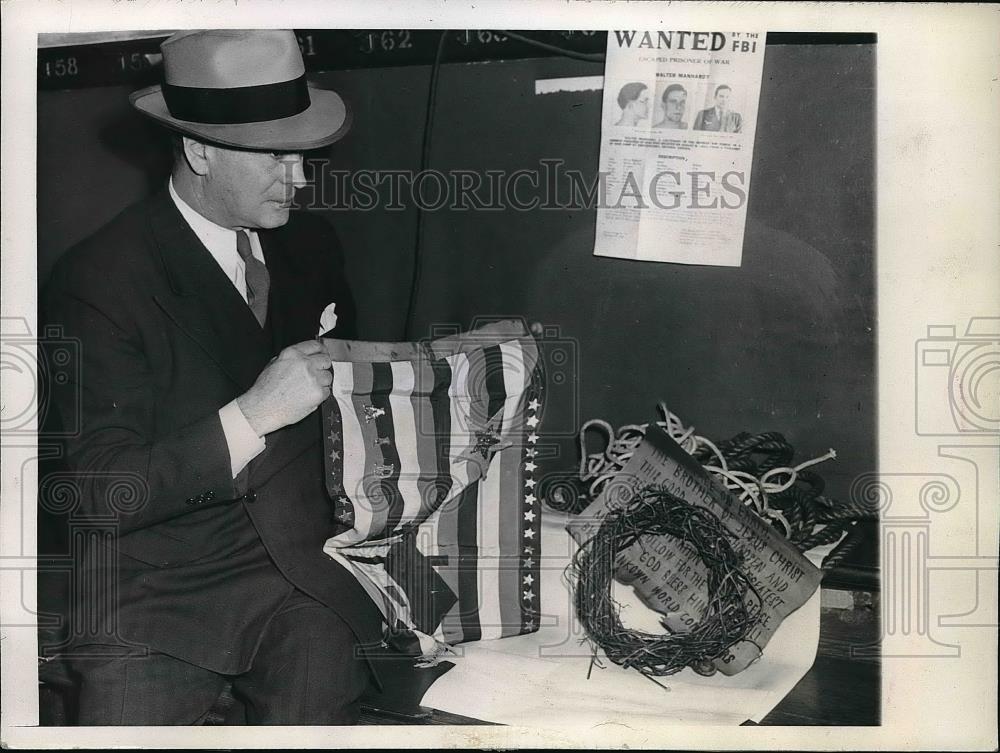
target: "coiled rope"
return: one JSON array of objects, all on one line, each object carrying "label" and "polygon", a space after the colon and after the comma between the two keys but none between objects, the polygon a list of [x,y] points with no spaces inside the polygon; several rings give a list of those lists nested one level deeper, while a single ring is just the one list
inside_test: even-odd
[{"label": "coiled rope", "polygon": [[[802,552],[822,545],[840,542],[823,560],[822,569],[828,570],[840,563],[858,542],[856,538],[843,536],[859,521],[876,518],[874,510],[855,503],[844,503],[823,495],[824,481],[811,467],[837,456],[833,449],[818,457],[793,465],[794,449],[781,434],[772,432],[757,434],[742,433],[717,444],[697,434],[693,426],[686,425],[661,402],[658,407],[662,418],[655,423],[700,463],[742,502],[782,533]],[[577,513],[599,495],[606,484],[620,472],[642,441],[649,424],[626,424],[616,430],[606,421],[594,418],[582,425],[579,434],[581,461],[579,471],[579,480],[588,485],[587,492],[573,500],[548,499],[548,503],[556,509]],[[596,430],[604,434],[607,444],[603,452],[587,453],[586,433]]]}]

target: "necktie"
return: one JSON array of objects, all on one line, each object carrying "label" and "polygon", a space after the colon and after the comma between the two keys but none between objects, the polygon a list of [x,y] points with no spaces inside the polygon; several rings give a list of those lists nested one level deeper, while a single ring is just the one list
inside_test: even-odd
[{"label": "necktie", "polygon": [[253,256],[248,234],[244,231],[237,231],[237,250],[245,265],[245,279],[247,290],[247,302],[262,328],[266,320],[269,285],[269,274],[264,263]]}]

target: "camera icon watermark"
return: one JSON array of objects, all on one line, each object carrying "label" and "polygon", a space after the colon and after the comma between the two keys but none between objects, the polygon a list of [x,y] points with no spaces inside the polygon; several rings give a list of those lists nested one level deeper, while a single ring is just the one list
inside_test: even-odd
[{"label": "camera icon watermark", "polygon": [[1000,433],[1000,317],[972,317],[963,336],[958,336],[955,325],[930,325],[927,329],[927,338],[917,341],[915,357],[915,418],[916,434],[924,436],[986,435]]},{"label": "camera icon watermark", "polygon": [[[0,322],[0,366],[5,384],[3,412],[0,416],[0,427],[4,436],[15,438],[34,437],[38,434],[49,438],[78,435],[80,429],[80,358],[80,342],[65,335],[60,326],[46,326],[38,336],[33,335],[27,319],[19,317],[4,317]],[[53,420],[50,409],[55,399],[66,408],[59,414],[60,423]]]}]

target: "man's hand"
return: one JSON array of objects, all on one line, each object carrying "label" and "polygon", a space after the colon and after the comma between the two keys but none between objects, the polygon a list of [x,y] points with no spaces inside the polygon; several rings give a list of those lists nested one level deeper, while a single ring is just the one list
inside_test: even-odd
[{"label": "man's hand", "polygon": [[265,367],[251,388],[237,399],[237,403],[250,425],[261,437],[280,428],[297,422],[308,415],[329,395],[333,377],[325,347],[318,340],[310,340],[287,347]]}]

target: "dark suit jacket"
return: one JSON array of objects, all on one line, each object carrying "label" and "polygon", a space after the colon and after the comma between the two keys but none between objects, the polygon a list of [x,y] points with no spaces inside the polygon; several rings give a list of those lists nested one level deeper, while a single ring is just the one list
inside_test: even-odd
[{"label": "dark suit jacket", "polygon": [[736,133],[740,132],[742,128],[742,114],[733,111],[729,111],[720,119],[716,109],[713,107],[699,111],[694,123],[693,130],[722,131]]},{"label": "dark suit jacket", "polygon": [[108,545],[93,544],[87,566],[90,580],[118,590],[118,608],[76,636],[76,643],[125,642],[149,647],[224,674],[247,670],[269,619],[296,586],[337,611],[364,643],[381,640],[381,616],[355,579],[322,553],[322,545],[335,529],[324,484],[320,412],[266,436],[266,448],[234,481],[218,409],[249,388],[272,356],[285,346],[316,337],[320,314],[331,301],[337,302],[337,337],[353,337],[353,303],[344,278],[341,251],[331,228],[317,217],[295,212],[285,227],[258,233],[271,279],[267,329],[260,327],[242,298],[164,192],[128,209],[59,260],[44,295],[45,320],[80,342],[78,401],[54,397],[61,412],[80,410],[82,432],[67,442],[67,462],[79,482],[81,519],[116,530]]}]

